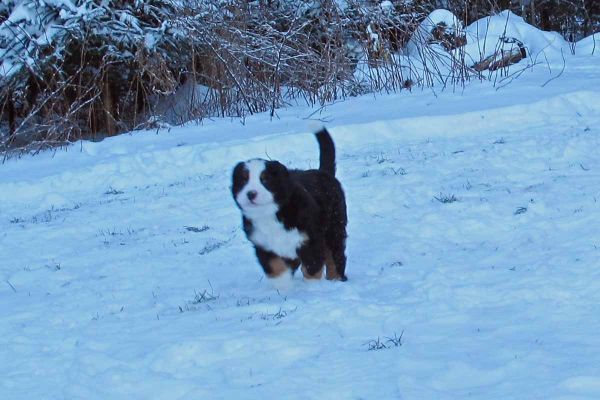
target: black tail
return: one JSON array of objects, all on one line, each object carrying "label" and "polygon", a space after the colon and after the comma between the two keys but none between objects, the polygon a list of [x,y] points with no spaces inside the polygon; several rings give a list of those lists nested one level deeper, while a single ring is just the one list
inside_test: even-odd
[{"label": "black tail", "polygon": [[335,148],[334,143],[329,133],[326,128],[322,128],[322,129],[315,133],[317,139],[319,144],[320,154],[320,163],[319,170],[326,172],[335,177],[335,172],[336,168],[335,163]]}]

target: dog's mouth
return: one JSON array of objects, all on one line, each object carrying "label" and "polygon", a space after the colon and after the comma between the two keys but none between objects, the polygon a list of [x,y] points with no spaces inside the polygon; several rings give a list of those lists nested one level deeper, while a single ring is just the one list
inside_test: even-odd
[{"label": "dog's mouth", "polygon": [[243,207],[256,208],[269,205],[273,203],[272,202],[266,203],[258,203],[254,201],[250,200],[245,204],[244,203]]},{"label": "dog's mouth", "polygon": [[263,212],[268,210],[273,206],[274,202],[257,202],[248,200],[241,204],[240,204],[243,211],[252,212]]},{"label": "dog's mouth", "polygon": [[235,196],[236,201],[239,207],[243,210],[247,210],[252,212],[258,212],[262,209],[268,208],[273,206],[274,202],[274,198],[267,193],[259,192],[255,190],[251,190],[247,191],[243,191],[239,193]]}]

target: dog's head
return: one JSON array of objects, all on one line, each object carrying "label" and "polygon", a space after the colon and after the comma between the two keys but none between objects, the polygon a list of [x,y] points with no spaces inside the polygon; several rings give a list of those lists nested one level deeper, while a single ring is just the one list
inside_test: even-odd
[{"label": "dog's head", "polygon": [[288,169],[284,165],[277,161],[270,161],[259,159],[255,159],[238,163],[233,171],[231,190],[236,203],[243,213],[255,213],[268,208],[272,208],[285,203],[289,197],[290,193],[290,185]]}]

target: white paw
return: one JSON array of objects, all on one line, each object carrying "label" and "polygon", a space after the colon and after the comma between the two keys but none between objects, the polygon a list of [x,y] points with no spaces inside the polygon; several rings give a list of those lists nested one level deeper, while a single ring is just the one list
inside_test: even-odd
[{"label": "white paw", "polygon": [[292,279],[292,275],[289,269],[278,276],[274,278],[269,278],[269,283],[276,289],[280,291],[287,291],[292,287],[293,283]]}]

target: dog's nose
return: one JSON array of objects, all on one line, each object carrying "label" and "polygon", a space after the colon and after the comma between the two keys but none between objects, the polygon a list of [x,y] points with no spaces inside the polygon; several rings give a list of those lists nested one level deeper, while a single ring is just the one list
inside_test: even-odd
[{"label": "dog's nose", "polygon": [[257,191],[253,190],[247,192],[247,196],[250,201],[252,201],[256,198],[258,194]]}]

